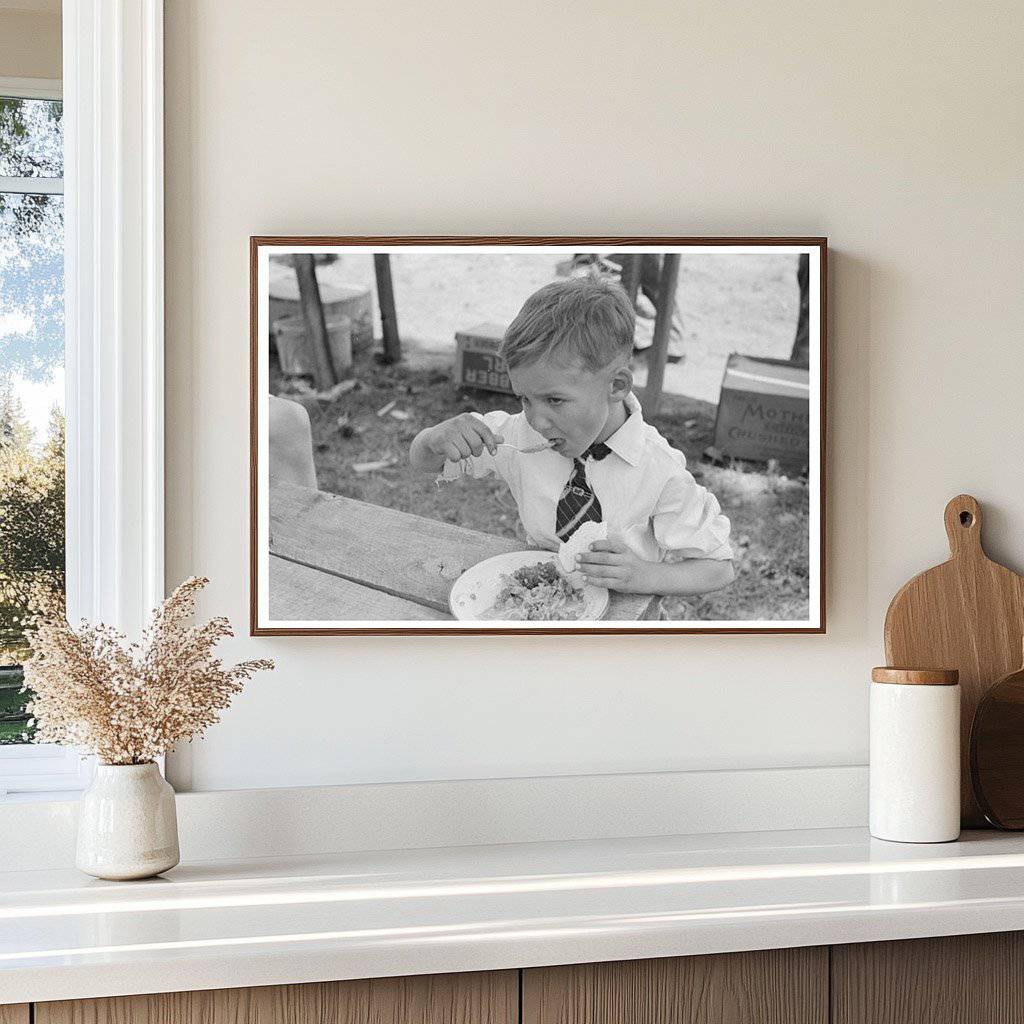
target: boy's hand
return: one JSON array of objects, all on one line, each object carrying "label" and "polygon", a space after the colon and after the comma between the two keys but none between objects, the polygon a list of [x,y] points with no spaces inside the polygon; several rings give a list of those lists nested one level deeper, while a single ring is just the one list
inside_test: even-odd
[{"label": "boy's hand", "polygon": [[626,544],[619,540],[610,539],[594,541],[590,546],[590,550],[578,556],[577,568],[585,574],[588,583],[612,590],[629,593],[651,593],[648,571],[652,564],[640,559]]},{"label": "boy's hand", "polygon": [[479,456],[485,448],[493,455],[502,438],[494,434],[482,420],[469,413],[465,413],[438,424],[425,433],[424,440],[426,448],[446,461],[456,462],[471,456]]}]

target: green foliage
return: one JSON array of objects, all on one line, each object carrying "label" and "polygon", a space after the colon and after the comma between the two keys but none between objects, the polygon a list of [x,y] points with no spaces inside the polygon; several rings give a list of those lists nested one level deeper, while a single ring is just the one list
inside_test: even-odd
[{"label": "green foliage", "polygon": [[8,388],[0,392],[0,664],[20,662],[29,650],[25,626],[25,619],[48,597],[61,599],[64,591],[65,551],[64,419],[60,413],[54,409],[46,442],[39,449],[31,443],[31,433],[17,398]]},{"label": "green foliage", "polygon": [[0,666],[0,745],[25,743],[32,740],[35,730],[34,723],[30,725],[24,706],[28,695],[22,691],[23,673],[20,666]]},{"label": "green foliage", "polygon": [[34,731],[22,709],[32,695],[21,691],[21,671],[13,668],[30,653],[30,639],[25,622],[44,600],[63,600],[65,576],[65,544],[64,419],[56,409],[52,414],[48,438],[40,449],[33,445],[31,432],[18,399],[8,387],[0,391],[0,744],[30,741]]}]

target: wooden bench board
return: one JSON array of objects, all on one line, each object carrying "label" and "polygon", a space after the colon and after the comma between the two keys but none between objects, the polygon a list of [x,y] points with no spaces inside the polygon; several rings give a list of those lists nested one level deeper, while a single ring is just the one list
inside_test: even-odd
[{"label": "wooden bench board", "polygon": [[[271,598],[274,621],[351,620],[450,619],[448,598],[452,585],[462,572],[488,557],[524,548],[519,542],[346,497],[276,481],[270,487],[270,551],[272,558]],[[657,617],[658,600],[650,595],[612,593],[605,621],[634,621]],[[284,581],[285,594],[274,594],[275,578]],[[330,609],[347,608],[351,614],[334,616]],[[294,568],[285,569],[280,562],[286,562]]]},{"label": "wooden bench board", "polygon": [[311,610],[315,609],[317,619],[323,621],[448,620],[450,615],[432,608],[379,591],[271,554],[269,561],[269,578],[270,618],[281,622],[309,620]]}]

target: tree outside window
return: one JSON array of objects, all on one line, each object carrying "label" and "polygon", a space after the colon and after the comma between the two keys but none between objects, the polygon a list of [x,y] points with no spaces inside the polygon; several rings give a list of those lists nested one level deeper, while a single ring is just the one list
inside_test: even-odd
[{"label": "tree outside window", "polygon": [[63,381],[64,335],[63,258],[64,233],[62,104],[58,101],[0,96],[0,744],[31,742],[33,728],[23,708],[30,695],[22,692],[21,663],[31,650],[31,636],[26,622],[43,599],[64,596],[64,450]]}]

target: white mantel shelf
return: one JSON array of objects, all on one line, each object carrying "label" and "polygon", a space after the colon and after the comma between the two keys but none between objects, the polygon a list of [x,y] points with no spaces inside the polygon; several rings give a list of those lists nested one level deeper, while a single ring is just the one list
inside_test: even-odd
[{"label": "white mantel shelf", "polygon": [[874,842],[860,828],[533,843],[184,863],[158,879],[122,884],[94,880],[73,870],[0,872],[0,1003],[521,967],[1024,929],[1024,836],[975,832],[952,844],[914,846]]}]

